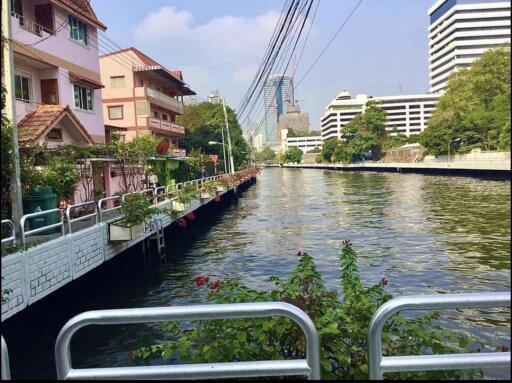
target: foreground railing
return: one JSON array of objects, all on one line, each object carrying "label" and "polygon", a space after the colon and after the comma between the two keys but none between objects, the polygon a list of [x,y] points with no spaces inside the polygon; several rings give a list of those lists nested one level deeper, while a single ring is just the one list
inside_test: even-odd
[{"label": "foreground railing", "polygon": [[10,372],[10,366],[8,353],[8,349],[4,339],[2,335],[1,338],[1,379],[4,380],[10,380],[11,377]]},{"label": "foreground railing", "polygon": [[[121,196],[111,196],[113,197],[108,197],[100,199],[98,202],[98,216],[99,222],[103,222],[103,218],[105,213],[115,211],[119,211],[121,216],[122,214]],[[114,205],[113,207],[109,208],[108,207],[108,202],[111,201]],[[115,206],[115,201],[119,202],[119,206]],[[106,208],[103,208],[104,203],[106,206]]]},{"label": "foreground railing", "polygon": [[4,238],[1,239],[1,244],[12,243],[10,244],[15,244],[16,240],[16,236],[14,223],[10,220],[5,219],[7,220],[1,220],[1,225],[4,226],[8,226],[10,235],[8,237]]},{"label": "foreground railing", "polygon": [[[66,217],[68,228],[68,233],[72,233],[72,222],[80,222],[94,217],[94,225],[98,223],[98,207],[95,201],[89,201],[91,202],[86,202],[78,204],[72,205],[68,205],[66,209]],[[71,212],[75,209],[83,209],[86,207],[93,207],[94,212],[81,216],[75,218],[71,218]]]},{"label": "foreground railing", "polygon": [[[22,217],[20,221],[20,237],[22,248],[26,243],[26,237],[38,233],[51,229],[59,227],[61,228],[61,235],[65,235],[65,231],[63,219],[59,208],[57,208],[48,210],[34,213],[27,214]],[[26,220],[51,214],[55,214],[56,212],[60,218],[60,222],[59,222],[45,226],[27,231],[25,229],[25,224]]]},{"label": "foreground railing", "polygon": [[[291,304],[278,302],[252,303],[222,304],[126,309],[89,311],[78,315],[67,322],[61,330],[56,340],[55,353],[58,379],[74,380],[91,379],[185,379],[230,378],[305,375],[310,379],[320,379],[320,352],[317,332],[313,323],[306,313]],[[271,316],[281,316],[289,318],[298,324],[306,337],[306,359],[291,360],[260,361],[172,365],[73,369],[71,363],[71,352],[70,347],[72,338],[77,331],[85,326],[97,325],[127,324],[172,321],[270,317]]]},{"label": "foreground railing", "polygon": [[511,352],[455,354],[429,355],[398,356],[383,357],[381,340],[382,332],[385,323],[393,314],[405,310],[425,310],[483,308],[510,307],[511,299],[510,292],[496,292],[494,293],[457,294],[420,295],[406,296],[393,299],[381,306],[374,315],[370,324],[368,341],[369,349],[369,366],[370,380],[382,380],[385,372],[412,371],[475,369],[490,367],[511,367]]}]

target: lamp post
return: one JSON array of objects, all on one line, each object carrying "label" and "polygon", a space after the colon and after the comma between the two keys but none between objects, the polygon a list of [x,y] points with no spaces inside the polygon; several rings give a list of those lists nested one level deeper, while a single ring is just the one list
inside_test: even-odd
[{"label": "lamp post", "polygon": [[223,155],[224,169],[226,175],[227,173],[227,166],[226,157],[225,146],[227,146],[223,143],[218,142],[214,141],[209,141],[208,144],[211,145],[222,145],[223,147]]},{"label": "lamp post", "polygon": [[230,136],[228,118],[225,104],[225,100],[223,96],[221,99],[224,113],[226,128],[227,134],[228,148],[230,160],[230,164],[231,172],[233,175],[235,171],[232,150],[231,141]]},{"label": "lamp post", "polygon": [[450,142],[448,146],[448,160],[451,161],[451,157],[450,152],[451,145],[453,142],[457,142],[461,140],[460,138],[457,138],[451,141]]}]

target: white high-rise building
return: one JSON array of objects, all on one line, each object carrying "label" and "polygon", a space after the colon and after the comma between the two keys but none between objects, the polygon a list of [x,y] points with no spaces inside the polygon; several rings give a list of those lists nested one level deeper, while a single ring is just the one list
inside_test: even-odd
[{"label": "white high-rise building", "polygon": [[430,91],[436,93],[442,93],[446,90],[448,77],[454,71],[460,68],[468,67],[485,51],[490,48],[496,48],[511,42],[511,1],[489,0],[437,0],[428,11],[430,19],[429,36],[429,57]]},{"label": "white high-rise building", "polygon": [[342,131],[343,127],[353,119],[356,115],[365,111],[368,101],[373,100],[379,102],[379,107],[386,111],[387,115],[386,130],[392,135],[396,135],[400,133],[408,136],[422,132],[426,127],[440,96],[435,94],[406,95],[370,97],[364,94],[357,95],[354,99],[348,92],[344,91],[339,94],[326,106],[324,115],[321,120],[321,136],[323,141],[332,138],[343,139]]}]

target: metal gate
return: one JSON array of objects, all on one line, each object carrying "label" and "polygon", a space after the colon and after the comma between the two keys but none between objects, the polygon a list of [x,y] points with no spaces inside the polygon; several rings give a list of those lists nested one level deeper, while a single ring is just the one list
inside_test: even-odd
[{"label": "metal gate", "polygon": [[438,370],[471,369],[490,367],[511,367],[511,352],[453,354],[400,356],[382,357],[381,335],[385,322],[395,313],[405,310],[428,310],[474,308],[483,308],[510,307],[511,299],[510,292],[496,292],[494,293],[454,294],[420,295],[399,297],[391,300],[382,305],[374,315],[370,324],[368,341],[369,349],[369,364],[370,380],[382,380],[385,372]]},{"label": "metal gate", "polygon": [[[91,311],[80,314],[69,320],[60,331],[55,346],[57,373],[58,379],[196,379],[305,375],[310,379],[320,379],[320,356],[318,336],[315,326],[306,313],[291,304],[278,302],[260,303],[217,304],[169,307],[141,308]],[[129,324],[171,321],[269,317],[270,316],[284,316],[294,321],[299,325],[306,337],[306,359],[292,360],[259,361],[151,366],[72,369],[70,346],[72,337],[80,328],[91,325]]]}]

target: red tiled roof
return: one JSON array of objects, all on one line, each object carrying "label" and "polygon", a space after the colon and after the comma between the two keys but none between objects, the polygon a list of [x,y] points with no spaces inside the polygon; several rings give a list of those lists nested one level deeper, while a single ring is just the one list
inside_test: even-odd
[{"label": "red tiled roof", "polygon": [[69,105],[38,105],[35,110],[26,115],[17,125],[19,143],[26,146],[34,145],[37,140],[39,139],[55,126],[57,122],[59,122],[64,115],[68,115],[78,129],[90,144],[94,142],[92,138],[84,127],[72,111]]},{"label": "red tiled roof", "polygon": [[97,18],[95,13],[90,4],[90,0],[50,0],[54,3],[66,9],[70,9],[73,12],[80,17],[82,17],[104,31],[108,28]]}]

